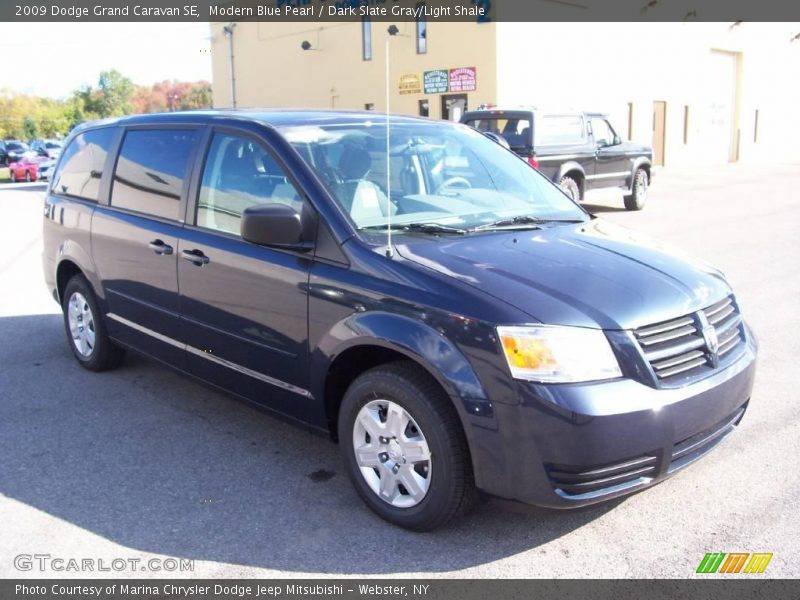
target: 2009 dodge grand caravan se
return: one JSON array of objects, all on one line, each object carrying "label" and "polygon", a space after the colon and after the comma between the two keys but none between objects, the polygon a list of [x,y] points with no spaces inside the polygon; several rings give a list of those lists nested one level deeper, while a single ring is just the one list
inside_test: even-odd
[{"label": "2009 dodge grand caravan se", "polygon": [[371,509],[387,520],[414,530],[434,529],[470,507],[479,491],[508,500],[559,508],[574,507],[623,495],[657,482],[701,456],[735,428],[747,407],[754,379],[756,344],[722,273],[634,233],[591,216],[517,156],[467,126],[392,116],[389,128],[375,113],[214,111],[130,117],[85,125],[70,135],[45,199],[44,258],[45,280],[62,307],[69,346],[81,365],[97,372],[120,364],[125,348],[140,352],[226,391],[333,436],[339,442],[353,485]]}]

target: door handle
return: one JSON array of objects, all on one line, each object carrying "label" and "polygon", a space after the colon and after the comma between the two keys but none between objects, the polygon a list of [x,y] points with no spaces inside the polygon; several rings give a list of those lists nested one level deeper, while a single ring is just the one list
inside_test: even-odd
[{"label": "door handle", "polygon": [[198,266],[202,266],[209,263],[210,259],[199,250],[195,249],[193,250],[184,250],[181,252],[182,258]]},{"label": "door handle", "polygon": [[152,241],[148,244],[150,249],[154,251],[155,254],[160,255],[171,255],[173,252],[173,248],[165,243],[161,239],[157,239]]}]

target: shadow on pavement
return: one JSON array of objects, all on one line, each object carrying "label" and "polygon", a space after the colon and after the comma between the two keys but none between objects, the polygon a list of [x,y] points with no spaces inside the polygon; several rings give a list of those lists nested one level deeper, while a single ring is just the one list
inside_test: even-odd
[{"label": "shadow on pavement", "polygon": [[47,182],[34,182],[32,183],[8,183],[0,184],[0,192],[6,191],[25,192],[31,192],[42,193],[46,191],[47,187]]},{"label": "shadow on pavement", "polygon": [[591,213],[599,213],[622,212],[626,212],[626,209],[624,207],[616,206],[612,206],[603,204],[581,203],[581,205],[583,208]]},{"label": "shadow on pavement", "polygon": [[415,534],[390,526],[373,515],[354,493],[340,463],[338,448],[327,440],[295,428],[133,355],[113,373],[93,374],[80,368],[69,353],[59,314],[0,318],[0,338],[27,340],[27,344],[4,344],[0,350],[0,457],[0,493],[129,548],[177,557],[299,572],[340,574],[450,571],[487,563],[536,547],[576,529],[612,509],[614,505],[569,512],[540,511],[521,515],[485,505],[449,527],[430,534]]}]

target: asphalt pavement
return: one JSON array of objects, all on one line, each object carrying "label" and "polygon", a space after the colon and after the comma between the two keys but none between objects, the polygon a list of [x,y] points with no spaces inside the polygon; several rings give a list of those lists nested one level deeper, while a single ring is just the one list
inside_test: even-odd
[{"label": "asphalt pavement", "polygon": [[[349,484],[335,445],[270,417],[134,355],[117,371],[94,375],[78,367],[68,349],[57,304],[47,295],[40,268],[43,185],[0,185],[0,549],[0,577],[250,577],[391,576],[499,578],[572,577],[691,577],[706,552],[770,552],[775,555],[762,577],[800,577],[800,561],[800,368],[800,165],[756,166],[731,165],[709,169],[663,169],[654,180],[648,206],[640,213],[624,212],[619,194],[604,192],[590,198],[589,209],[612,221],[641,230],[724,269],[735,289],[744,313],[760,340],[759,371],[749,410],[738,432],[699,462],[658,486],[613,504],[567,512],[537,510],[521,514],[486,504],[446,529],[426,534],[409,533],[382,522],[363,505]],[[17,558],[39,554],[61,559],[92,560],[95,571],[57,571]],[[193,560],[193,571],[165,572],[147,568],[149,559]],[[96,571],[114,559],[126,565],[121,571]]]}]

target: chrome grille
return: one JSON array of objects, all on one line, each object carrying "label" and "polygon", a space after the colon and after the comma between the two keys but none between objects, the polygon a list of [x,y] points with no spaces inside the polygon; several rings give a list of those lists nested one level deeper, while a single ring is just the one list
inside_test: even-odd
[{"label": "chrome grille", "polygon": [[659,381],[671,381],[693,376],[717,367],[722,359],[743,342],[742,321],[733,297],[730,296],[700,311],[674,319],[639,328],[633,333]]}]

